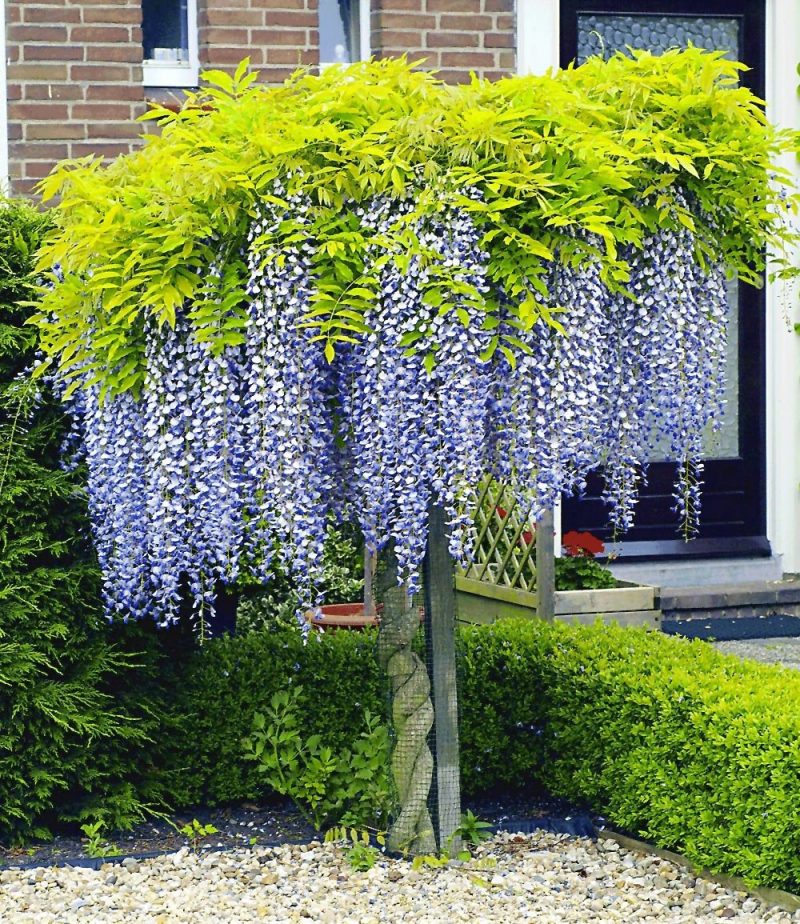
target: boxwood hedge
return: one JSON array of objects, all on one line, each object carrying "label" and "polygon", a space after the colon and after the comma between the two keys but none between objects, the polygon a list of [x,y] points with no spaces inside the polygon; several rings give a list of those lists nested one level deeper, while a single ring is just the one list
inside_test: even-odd
[{"label": "boxwood hedge", "polygon": [[[465,792],[542,783],[552,792],[592,807],[614,824],[664,847],[676,849],[700,865],[746,878],[749,882],[786,888],[800,888],[800,674],[781,668],[739,661],[706,645],[638,630],[599,626],[586,629],[507,619],[492,626],[465,626],[460,630],[462,771]],[[374,636],[342,633],[303,643],[296,635],[260,633],[211,642],[187,661],[169,709],[169,748],[160,757],[175,773],[174,800],[220,802],[257,795],[258,782],[251,765],[242,759],[241,737],[249,732],[253,713],[263,707],[275,688],[301,683],[309,732],[317,731],[333,745],[345,745],[360,728],[363,708],[386,713],[386,696],[374,659]]]}]

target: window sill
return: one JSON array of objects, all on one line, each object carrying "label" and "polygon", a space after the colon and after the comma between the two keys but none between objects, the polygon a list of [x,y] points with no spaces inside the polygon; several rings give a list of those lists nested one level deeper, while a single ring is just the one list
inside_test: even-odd
[{"label": "window sill", "polygon": [[148,87],[163,87],[168,88],[197,87],[199,80],[199,66],[191,63],[150,61],[145,60],[143,64],[143,86]]}]

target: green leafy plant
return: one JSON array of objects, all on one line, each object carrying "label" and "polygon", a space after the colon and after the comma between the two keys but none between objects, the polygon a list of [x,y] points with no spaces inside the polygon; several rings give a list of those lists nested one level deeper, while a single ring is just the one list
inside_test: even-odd
[{"label": "green leafy plant", "polygon": [[103,836],[106,826],[102,819],[91,823],[84,823],[80,828],[86,836],[86,852],[89,857],[96,858],[118,856],[122,853],[118,848],[111,846]]},{"label": "green leafy plant", "polygon": [[593,558],[585,556],[563,556],[555,559],[555,571],[556,589],[560,591],[611,588],[618,586],[617,580],[609,570]]},{"label": "green leafy plant", "polygon": [[[243,593],[237,611],[237,634],[262,630],[278,631],[297,627],[296,614],[301,602],[295,583],[278,562],[272,579],[267,587],[256,585],[251,577],[245,576],[241,581]],[[328,533],[323,554],[323,575],[319,587],[328,602],[355,602],[363,597],[363,540],[357,528],[351,524],[331,525]]]},{"label": "green leafy plant", "polygon": [[258,770],[273,790],[290,797],[306,820],[318,831],[340,820],[349,826],[383,820],[388,810],[390,792],[387,771],[389,760],[389,742],[387,729],[368,710],[364,714],[364,729],[354,741],[351,751],[337,753],[316,734],[302,736],[299,703],[302,687],[274,692],[266,712],[254,714],[252,736],[243,740],[246,758],[256,761]]},{"label": "green leafy plant", "polygon": [[350,845],[344,855],[353,871],[367,871],[373,868],[380,856],[385,844],[385,832],[379,831],[374,832],[374,838],[378,846],[373,845],[370,831],[341,825],[328,830],[325,835],[325,843],[332,843],[342,842]]},{"label": "green leafy plant", "polygon": [[181,826],[175,826],[178,832],[188,838],[191,842],[193,850],[198,851],[200,847],[200,843],[203,839],[220,832],[213,824],[203,824],[195,818],[191,821]]},{"label": "green leafy plant", "polygon": [[485,841],[492,838],[493,825],[478,818],[471,810],[467,810],[462,816],[460,824],[456,831],[456,835],[461,838],[464,842],[473,846],[478,846]]}]

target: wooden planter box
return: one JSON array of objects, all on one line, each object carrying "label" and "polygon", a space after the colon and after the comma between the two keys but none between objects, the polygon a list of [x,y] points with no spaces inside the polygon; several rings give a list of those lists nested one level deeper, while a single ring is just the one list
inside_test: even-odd
[{"label": "wooden planter box", "polygon": [[[662,618],[658,588],[619,581],[620,586],[614,588],[594,590],[557,591],[555,595],[555,621],[592,625],[599,617],[604,623],[616,623],[622,626],[643,626],[659,630]],[[460,576],[456,576],[458,618],[466,622],[491,623],[499,618],[518,617],[536,618],[537,597],[535,593]]]}]

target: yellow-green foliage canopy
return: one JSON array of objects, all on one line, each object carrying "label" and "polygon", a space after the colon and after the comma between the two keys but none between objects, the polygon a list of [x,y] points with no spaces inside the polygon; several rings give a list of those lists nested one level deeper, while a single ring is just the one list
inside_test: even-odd
[{"label": "yellow-green foliage canopy", "polygon": [[[56,228],[40,255],[43,271],[59,264],[63,274],[44,295],[39,316],[43,345],[67,370],[90,369],[113,390],[138,387],[142,376],[143,319],[151,315],[171,325],[180,306],[189,305],[200,336],[222,344],[240,339],[246,275],[241,252],[259,200],[275,201],[276,181],[314,202],[311,227],[300,231],[290,208],[277,234],[285,243],[310,235],[316,252],[314,317],[327,348],[363,329],[362,317],[376,289],[375,267],[363,258],[373,238],[361,226],[353,205],[376,196],[414,197],[415,212],[376,242],[384,249],[421,253],[412,229],[414,215],[440,211],[444,202],[458,202],[475,216],[490,258],[489,271],[517,308],[520,324],[529,325],[542,313],[548,264],[599,257],[607,284],[623,287],[628,275],[623,253],[656,227],[680,222],[697,230],[698,260],[722,258],[745,279],[757,282],[764,265],[765,248],[788,240],[785,217],[794,200],[785,196],[788,178],[771,166],[777,154],[795,141],[766,123],[761,102],[737,82],[742,66],[694,48],[657,57],[644,53],[599,60],[552,74],[451,87],[400,60],[363,63],[313,76],[300,72],[278,89],[260,86],[243,63],[233,77],[214,70],[177,114],[157,106],[148,115],[162,127],[141,149],[106,166],[93,159],[62,163],[41,186],[45,198],[61,196],[55,211]],[[440,265],[432,277],[425,299],[445,308],[454,281]],[[471,309],[490,327],[495,305],[473,292]],[[687,194],[691,209],[676,208],[671,192],[677,186]],[[221,281],[207,272],[212,263],[222,269]],[[464,190],[478,191],[480,198],[465,198]]]}]

